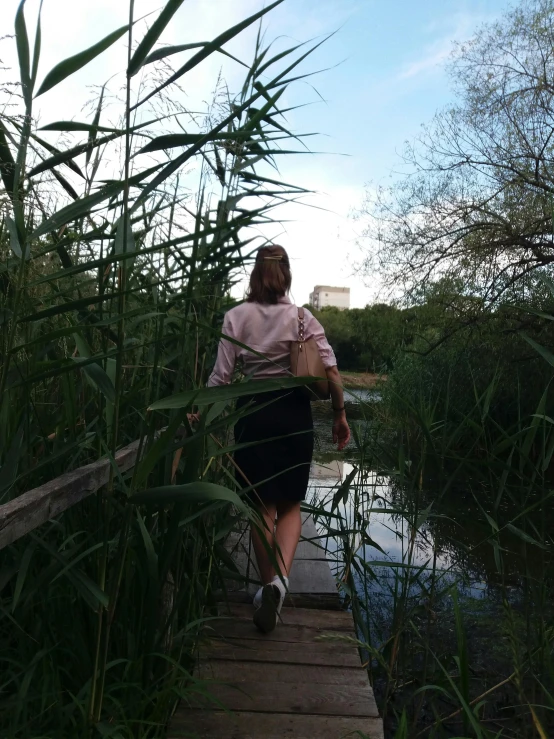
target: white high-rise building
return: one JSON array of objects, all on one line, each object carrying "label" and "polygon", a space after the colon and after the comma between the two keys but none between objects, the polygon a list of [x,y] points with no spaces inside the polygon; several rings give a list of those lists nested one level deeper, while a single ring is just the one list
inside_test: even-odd
[{"label": "white high-rise building", "polygon": [[348,309],[350,306],[350,288],[344,287],[337,287],[321,285],[316,285],[309,298],[309,303],[314,309],[319,310],[326,306],[333,306],[342,309]]}]

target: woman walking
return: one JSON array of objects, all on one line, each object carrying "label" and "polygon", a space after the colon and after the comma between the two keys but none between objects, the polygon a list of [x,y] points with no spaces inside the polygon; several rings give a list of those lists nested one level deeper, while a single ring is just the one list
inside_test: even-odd
[{"label": "woman walking", "polygon": [[[235,443],[249,445],[236,451],[237,480],[242,487],[254,487],[249,496],[251,503],[258,509],[262,523],[259,530],[252,526],[252,540],[262,584],[254,598],[254,624],[266,633],[274,629],[288,588],[289,576],[301,532],[300,504],[306,497],[314,443],[313,424],[309,397],[301,387],[262,393],[238,399],[237,407],[252,404],[258,408],[238,421],[235,427]],[[271,245],[259,249],[251,276],[246,302],[228,311],[221,332],[253,350],[249,351],[225,339],[220,341],[216,363],[208,382],[212,386],[230,383],[236,364],[240,365],[243,373],[256,381],[290,376],[290,344],[298,340],[298,310],[288,297],[291,285],[291,272],[287,253],[281,246]],[[322,326],[309,311],[304,310],[304,339],[315,338],[329,380],[333,411],[332,441],[342,450],[349,441],[350,433],[345,413],[342,385],[334,353],[327,340]],[[268,550],[272,551],[279,567],[276,571]]]}]

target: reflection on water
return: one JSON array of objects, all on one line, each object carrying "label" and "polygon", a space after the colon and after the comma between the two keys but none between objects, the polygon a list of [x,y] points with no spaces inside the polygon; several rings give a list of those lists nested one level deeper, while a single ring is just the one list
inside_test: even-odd
[{"label": "reflection on water", "polygon": [[[395,444],[395,436],[378,437],[371,425],[371,410],[347,401],[347,414],[355,429],[357,446],[346,449],[351,458],[338,459],[330,443],[331,413],[323,404],[314,404],[315,429],[320,440],[319,459],[312,465],[308,501],[316,507],[316,521],[347,603],[353,606],[360,639],[370,645],[363,654],[371,668],[374,691],[384,713],[399,715],[421,689],[418,685],[442,681],[443,672],[451,683],[458,673],[460,662],[453,657],[464,654],[471,666],[471,688],[477,696],[508,683],[504,678],[514,669],[514,652],[550,654],[552,646],[544,647],[542,625],[551,622],[551,597],[546,584],[551,576],[551,551],[544,543],[551,528],[552,507],[544,505],[551,491],[514,483],[496,490],[494,476],[475,475],[469,465],[453,476],[446,458],[441,465],[415,464],[397,475],[376,443]],[[426,689],[417,730],[427,729],[446,706]],[[491,712],[500,716],[518,700],[508,684],[504,692],[496,694]],[[356,460],[385,459],[381,468],[378,461],[365,462],[375,468],[391,470],[389,476],[356,466]],[[457,725],[453,733],[430,734],[420,731],[419,736],[461,736]],[[537,675],[549,675],[540,662]],[[454,703],[447,703],[445,712],[449,714]],[[460,642],[460,633],[465,633],[467,641]],[[524,736],[516,729],[512,736]],[[543,735],[554,737],[554,730]]]},{"label": "reflection on water", "polygon": [[[342,529],[327,537],[328,551],[334,553],[346,543],[370,568],[375,576],[368,585],[373,593],[383,593],[397,577],[420,567],[421,571],[414,576],[410,590],[425,589],[425,576],[431,572],[439,577],[444,587],[455,582],[460,592],[475,598],[496,598],[499,584],[510,589],[515,598],[521,591],[521,583],[531,572],[539,583],[550,559],[550,553],[522,538],[520,528],[522,507],[534,507],[539,513],[528,523],[538,531],[549,524],[550,510],[536,504],[535,497],[541,494],[526,491],[523,504],[515,495],[505,495],[500,506],[494,511],[496,493],[481,483],[461,478],[456,481],[456,486],[443,490],[430,479],[426,490],[404,489],[387,477],[368,470],[354,469],[352,463],[335,458],[336,451],[331,442],[332,415],[328,403],[313,403],[314,423],[319,444],[319,458],[312,466],[308,499],[330,512],[334,502],[343,522]],[[366,417],[369,407],[350,398],[346,398],[347,414],[362,436],[369,425]],[[342,528],[336,517],[329,517],[320,528],[323,535],[330,528]],[[501,522],[496,535],[489,514]],[[349,490],[339,490],[340,484],[350,477]],[[363,544],[360,527],[370,540]],[[345,540],[344,528],[349,530]],[[376,396],[370,391],[372,402]]]},{"label": "reflection on water", "polygon": [[345,389],[344,391],[345,401],[358,403],[363,402],[373,402],[381,399],[381,393],[373,389],[353,388],[355,389]]},{"label": "reflection on water", "polygon": [[[468,546],[444,532],[453,522],[430,516],[427,522],[422,521],[415,534],[409,523],[409,516],[403,506],[404,502],[387,477],[357,469],[350,482],[350,492],[333,508],[343,521],[343,528],[350,532],[349,545],[369,565],[378,577],[371,584],[371,591],[384,593],[390,586],[390,580],[398,574],[398,566],[419,569],[417,588],[426,581],[425,573],[433,571],[444,584],[458,580],[464,575],[464,592],[476,598],[482,598],[486,590],[487,580],[483,575],[483,563],[477,558],[473,563],[468,556]],[[331,512],[334,498],[342,482],[354,472],[354,466],[342,460],[312,462],[308,501]],[[344,546],[340,536],[326,536],[326,545],[331,556]],[[373,544],[363,543],[358,529],[360,520],[367,522],[366,531]],[[329,527],[337,526],[336,520],[330,519],[320,530],[324,535]],[[359,507],[357,520],[355,520],[354,499]],[[340,562],[340,557],[330,556],[332,560]],[[474,526],[473,530],[479,537],[479,531]]]},{"label": "reflection on water", "polygon": [[333,461],[323,463],[313,462],[310,471],[310,480],[312,485],[316,482],[327,480],[331,481],[333,486],[338,482],[342,481],[344,473],[344,464],[343,460],[331,460]]}]

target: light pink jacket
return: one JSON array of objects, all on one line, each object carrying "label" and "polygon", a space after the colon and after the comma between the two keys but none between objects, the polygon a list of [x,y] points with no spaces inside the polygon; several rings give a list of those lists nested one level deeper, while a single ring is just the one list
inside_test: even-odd
[{"label": "light pink jacket", "polygon": [[[281,297],[276,305],[246,302],[228,311],[225,316],[222,329],[224,335],[234,339],[262,354],[262,358],[225,339],[220,340],[216,363],[208,381],[209,386],[222,385],[230,382],[235,366],[238,362],[244,374],[253,375],[253,379],[268,379],[290,375],[290,342],[298,340],[298,308],[286,297]],[[325,336],[324,329],[308,309],[304,309],[305,339],[315,337],[325,368],[337,365],[334,353]]]}]

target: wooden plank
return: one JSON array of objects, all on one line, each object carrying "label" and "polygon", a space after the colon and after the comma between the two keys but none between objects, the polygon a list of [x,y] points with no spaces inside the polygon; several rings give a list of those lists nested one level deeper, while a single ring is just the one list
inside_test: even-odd
[{"label": "wooden plank", "polygon": [[302,560],[318,560],[329,561],[324,548],[308,540],[301,540],[298,545],[295,555],[295,561]]},{"label": "wooden plank", "polygon": [[336,582],[331,572],[328,562],[324,560],[297,560],[293,564],[290,576],[289,588],[291,593],[332,593],[337,594]]},{"label": "wooden plank", "polygon": [[325,550],[323,540],[317,531],[311,515],[303,521],[301,539],[297,548],[295,559],[322,559],[328,561],[328,554]]},{"label": "wooden plank", "polygon": [[[313,609],[285,607],[281,610],[281,622],[288,625],[308,626],[336,631],[353,631],[354,627],[352,615],[349,611],[320,611]],[[228,606],[220,603],[220,611],[221,615],[252,621],[253,611],[253,606],[249,604],[235,604],[231,603]]]},{"label": "wooden plank", "polygon": [[[241,592],[227,592],[227,601],[218,607],[223,618],[208,622],[199,652],[198,673],[213,701],[198,693],[176,713],[169,736],[174,739],[189,736],[229,739],[303,739],[338,739],[359,731],[372,739],[383,739],[383,728],[366,672],[361,666],[352,614],[340,610],[340,600],[333,575],[323,549],[317,547],[320,537],[309,515],[303,522],[303,536],[290,578],[290,587],[277,629],[269,634],[258,633],[252,622],[253,610],[251,600],[257,586],[251,584]],[[238,530],[226,543],[241,572],[251,579],[258,578],[249,540]],[[233,713],[224,713],[217,708],[222,704]]]},{"label": "wooden plank", "polygon": [[[245,682],[234,685],[213,682],[208,685],[210,695],[230,710],[242,711],[265,712],[269,709],[278,713],[311,714],[352,717],[357,716],[378,717],[378,711],[372,696],[366,686],[362,687],[347,685],[265,682]],[[201,695],[197,694],[189,698],[192,707],[208,709],[215,707],[213,702]]]},{"label": "wooden plank", "polygon": [[[295,559],[321,559],[327,561],[329,560],[329,553],[326,553],[321,537],[316,530],[312,520],[308,519],[303,525],[301,537],[295,555]],[[226,543],[227,550],[234,555],[238,551],[244,552],[248,555],[251,551],[249,526],[245,524],[244,527],[231,532],[228,536]],[[256,568],[254,556],[252,552],[253,566]]]},{"label": "wooden plank", "polygon": [[256,713],[240,712],[231,714],[220,711],[179,710],[175,715],[167,739],[188,739],[194,737],[198,739],[272,739],[342,739],[358,737],[362,734],[372,739],[384,739],[383,728],[381,719],[367,717],[351,718],[314,715],[296,715],[284,713]]},{"label": "wooden plank", "polygon": [[[109,482],[111,463],[109,459],[102,459],[67,473],[21,495],[9,502],[0,506],[0,550],[31,531],[97,491]],[[139,440],[136,441],[116,452],[115,460],[120,471],[125,472],[134,466],[138,452]]]},{"label": "wooden plank", "polygon": [[352,647],[348,647],[341,643],[328,642],[314,643],[303,649],[293,643],[281,641],[274,641],[260,642],[248,639],[234,639],[222,640],[212,639],[201,647],[201,660],[232,660],[242,662],[248,661],[257,662],[274,662],[284,664],[317,665],[326,665],[340,667],[360,668],[360,659],[358,650]]},{"label": "wooden plank", "polygon": [[233,619],[229,618],[208,622],[204,632],[212,638],[222,637],[227,638],[252,639],[258,641],[279,641],[292,642],[304,645],[304,644],[321,643],[321,641],[315,641],[325,636],[336,636],[337,640],[343,640],[343,644],[348,643],[344,640],[349,637],[355,638],[354,626],[352,622],[350,631],[344,631],[333,633],[331,629],[322,627],[315,627],[300,625],[288,625],[280,622],[276,629],[268,634],[258,631],[251,620],[245,619]]},{"label": "wooden plank", "polygon": [[[299,548],[303,547],[303,557],[296,557],[291,571],[289,588],[291,594],[307,593],[314,594],[326,594],[338,597],[335,579],[331,572],[328,560],[324,557],[324,550],[315,546],[311,541],[304,541],[299,543]],[[228,538],[226,544],[241,575],[249,580],[254,580],[245,588],[252,598],[260,584],[260,578],[250,543],[249,532],[240,528],[231,533]],[[308,539],[320,541],[320,537],[311,517],[306,517],[303,523],[302,530],[302,536]],[[232,592],[243,588],[235,581],[226,583],[228,590]]]},{"label": "wooden plank", "polygon": [[[336,582],[331,572],[328,562],[320,559],[294,560],[290,576],[289,589],[291,594],[317,593],[337,594]],[[241,575],[251,581],[247,587],[247,591],[253,596],[261,584],[259,574],[253,562],[248,566],[246,553],[233,553],[233,559]],[[240,581],[236,581],[241,586]]]},{"label": "wooden plank", "polygon": [[[337,590],[335,580],[331,572],[328,559],[319,557],[315,559],[296,559],[293,565],[290,577],[290,593],[331,593],[336,594]],[[304,539],[316,541],[321,544],[321,538],[317,530],[312,517],[308,516],[302,523],[302,535]]]},{"label": "wooden plank", "polygon": [[200,678],[232,683],[249,682],[253,683],[264,682],[342,685],[351,685],[355,687],[364,688],[369,692],[369,683],[367,673],[361,666],[348,668],[331,666],[297,665],[291,664],[269,663],[263,664],[255,662],[233,662],[221,660],[202,661],[198,668],[198,674]]},{"label": "wooden plank", "polygon": [[[337,592],[332,593],[302,593],[288,594],[285,599],[284,607],[293,607],[306,609],[331,610],[339,611],[343,609]],[[240,590],[232,590],[228,589],[226,592],[220,591],[216,591],[214,595],[216,599],[224,603],[252,604],[252,594],[244,589]]]}]

